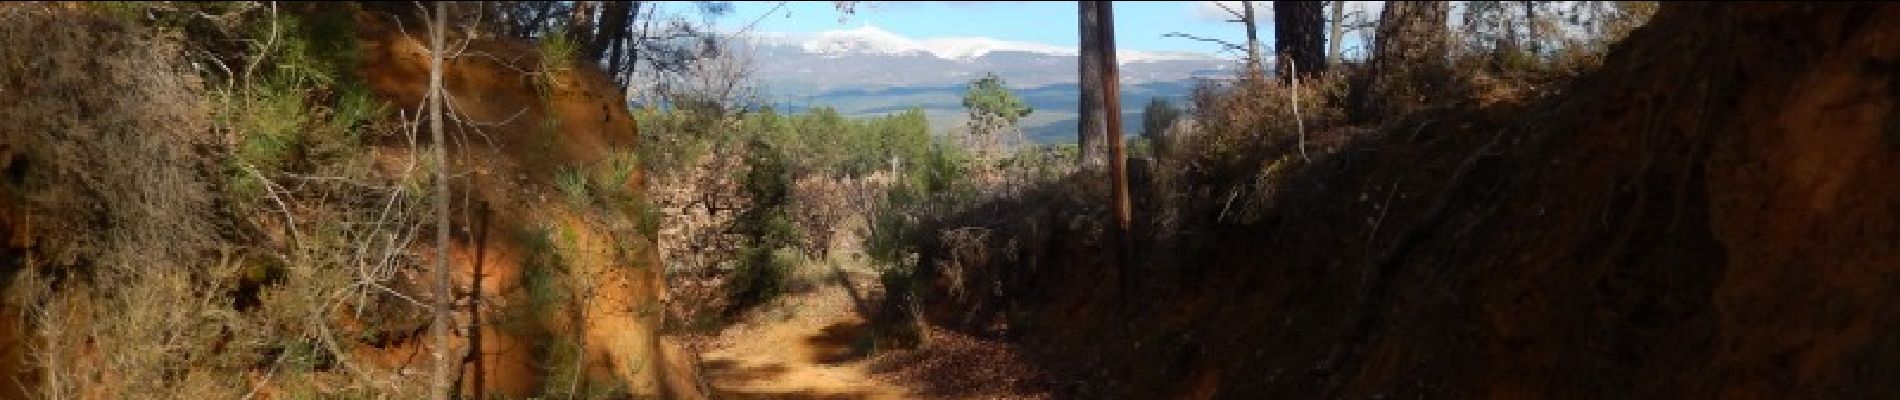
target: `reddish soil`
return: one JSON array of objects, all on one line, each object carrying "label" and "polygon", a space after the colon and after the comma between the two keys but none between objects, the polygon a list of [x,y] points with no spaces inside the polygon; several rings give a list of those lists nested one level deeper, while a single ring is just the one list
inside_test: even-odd
[{"label": "reddish soil", "polygon": [[[1463,99],[1379,132],[1329,140],[1342,143],[1281,179],[1252,222],[1232,222],[1223,206],[1192,209],[1179,235],[1142,240],[1127,302],[1117,303],[1117,275],[1090,222],[1106,215],[1089,203],[1036,193],[950,220],[944,227],[979,226],[999,233],[984,241],[1003,255],[932,271],[931,320],[979,335],[1020,342],[1038,365],[1058,372],[1055,387],[1066,398],[1888,398],[1900,394],[1900,225],[1900,66],[1900,6],[1891,4],[1667,3],[1653,20],[1610,54],[1603,68],[1542,99]],[[1192,175],[1183,192],[1236,188],[1253,179],[1251,170]],[[949,259],[957,254],[940,242],[924,259]]]},{"label": "reddish soil", "polygon": [[924,345],[903,350],[881,345],[865,315],[882,292],[876,274],[866,269],[838,268],[817,283],[747,311],[716,335],[683,337],[701,356],[702,376],[714,399],[1034,399],[1047,397],[1043,375],[1020,355],[1020,350],[1002,341],[980,339],[956,332],[932,329]]},{"label": "reddish soil", "polygon": [[[445,82],[450,107],[462,122],[448,133],[457,140],[450,158],[460,171],[471,171],[471,181],[456,181],[455,194],[467,194],[490,212],[456,221],[458,242],[451,251],[458,287],[470,288],[479,274],[484,301],[479,313],[486,322],[520,317],[525,295],[523,262],[528,256],[522,233],[544,228],[571,234],[572,248],[562,250],[572,271],[590,286],[568,297],[575,300],[531,317],[531,327],[503,329],[486,325],[481,331],[482,377],[464,376],[465,391],[475,393],[474,382],[483,382],[482,391],[516,397],[532,396],[551,382],[541,382],[549,355],[535,348],[557,338],[582,343],[588,384],[624,384],[632,394],[677,395],[694,391],[692,387],[674,387],[693,380],[675,376],[693,363],[676,359],[687,355],[658,338],[660,299],[664,284],[650,237],[611,229],[608,222],[569,203],[552,183],[556,171],[590,165],[608,157],[610,151],[632,151],[637,127],[620,103],[621,93],[598,68],[578,63],[558,71],[542,71],[537,49],[523,42],[490,40],[456,41],[461,53],[446,63]],[[388,15],[364,13],[357,18],[364,57],[357,71],[378,96],[416,116],[427,89],[429,61],[419,38],[403,34]],[[398,171],[410,148],[406,138],[384,138],[377,149],[384,168]],[[388,368],[426,360],[391,354],[382,358]],[[637,170],[624,185],[636,194],[644,188]],[[363,348],[361,352],[409,353],[403,344],[390,349]],[[543,94],[538,78],[552,82]],[[634,243],[631,254],[621,253],[627,243]],[[466,311],[457,318],[467,322]]]},{"label": "reddish soil", "polygon": [[706,378],[715,398],[762,399],[900,399],[916,397],[912,392],[899,384],[877,378],[870,371],[866,359],[872,349],[865,319],[857,314],[845,289],[837,285],[828,285],[778,299],[769,305],[752,311],[705,344],[708,348],[701,355]]}]

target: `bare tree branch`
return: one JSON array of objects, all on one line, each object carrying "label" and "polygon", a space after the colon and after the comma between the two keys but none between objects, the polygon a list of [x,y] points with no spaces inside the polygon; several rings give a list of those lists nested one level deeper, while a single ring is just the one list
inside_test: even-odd
[{"label": "bare tree branch", "polygon": [[1224,50],[1246,50],[1245,46],[1219,39],[1211,38],[1207,38],[1195,36],[1184,33],[1175,32],[1171,33],[1163,34],[1162,37],[1166,38],[1170,37],[1187,39],[1215,43],[1221,45]]}]

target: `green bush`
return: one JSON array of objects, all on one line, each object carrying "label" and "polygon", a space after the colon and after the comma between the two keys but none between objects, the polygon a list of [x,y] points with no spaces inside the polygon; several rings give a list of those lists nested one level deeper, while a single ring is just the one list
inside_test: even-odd
[{"label": "green bush", "polygon": [[[973,157],[959,146],[932,135],[925,113],[916,108],[883,116],[851,119],[832,109],[820,107],[795,114],[768,108],[723,115],[689,107],[669,109],[647,108],[636,113],[643,141],[637,160],[650,177],[665,177],[692,167],[714,149],[738,149],[747,167],[741,175],[734,177],[749,205],[736,216],[732,228],[746,243],[736,256],[736,269],[730,272],[724,294],[741,306],[762,303],[779,294],[793,270],[802,260],[790,255],[811,253],[799,247],[806,244],[792,208],[791,185],[803,178],[865,177],[882,173],[894,173],[898,180],[878,197],[865,241],[874,259],[896,260],[909,251],[908,224],[900,214],[922,208],[925,202],[947,203],[975,192],[965,177]],[[649,225],[642,216],[642,231]]]},{"label": "green bush", "polygon": [[745,192],[752,204],[737,216],[734,228],[748,239],[749,243],[739,259],[740,263],[727,287],[735,303],[743,305],[761,304],[780,293],[791,265],[775,255],[777,249],[796,245],[799,235],[789,214],[791,177],[787,168],[786,158],[779,148],[763,140],[755,140],[748,151],[750,167],[741,181]]},{"label": "green bush", "polygon": [[230,157],[230,188],[241,199],[258,199],[265,183],[258,178],[286,171],[306,172],[339,162],[359,152],[363,134],[387,110],[351,72],[360,58],[349,13],[338,9],[297,15],[287,14],[247,25],[248,59],[235,64],[257,67],[234,79],[233,84],[213,91],[214,122],[235,133],[238,139]]},{"label": "green bush", "polygon": [[583,169],[574,167],[562,167],[555,173],[554,182],[557,189],[561,191],[572,206],[584,210],[591,206],[591,200],[590,187],[586,173]]},{"label": "green bush", "polygon": [[554,305],[562,302],[566,299],[568,292],[562,277],[566,270],[566,258],[552,228],[526,230],[520,233],[519,239],[525,248],[522,272],[524,285],[527,290],[530,308],[544,312]]},{"label": "green bush", "polygon": [[797,261],[772,248],[760,246],[752,246],[741,250],[740,265],[729,278],[727,289],[733,303],[742,307],[762,304],[783,293],[792,270]]},{"label": "green bush", "polygon": [[570,68],[579,55],[579,43],[574,39],[566,35],[564,30],[555,29],[538,39],[537,44],[540,52],[543,71],[556,71]]},{"label": "green bush", "polygon": [[564,30],[554,29],[549,33],[537,39],[536,43],[540,54],[540,63],[539,70],[535,74],[535,88],[542,99],[549,99],[558,85],[557,79],[561,75],[567,73],[579,55],[580,46],[577,40],[566,35]]}]

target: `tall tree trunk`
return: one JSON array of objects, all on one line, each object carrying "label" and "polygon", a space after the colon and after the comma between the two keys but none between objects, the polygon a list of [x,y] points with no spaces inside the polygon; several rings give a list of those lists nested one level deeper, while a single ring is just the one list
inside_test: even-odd
[{"label": "tall tree trunk", "polygon": [[1526,33],[1528,41],[1528,47],[1533,57],[1537,56],[1541,51],[1541,45],[1539,41],[1538,27],[1535,9],[1535,3],[1531,1],[1522,1],[1527,28]]},{"label": "tall tree trunk", "polygon": [[569,30],[569,38],[575,42],[584,45],[592,42],[596,25],[594,15],[599,2],[595,1],[573,1]]},{"label": "tall tree trunk", "polygon": [[611,46],[627,38],[624,34],[631,19],[630,12],[633,8],[633,2],[625,1],[607,1],[601,8],[601,16],[597,31],[585,50],[586,59],[594,61],[602,60]]},{"label": "tall tree trunk", "polygon": [[620,40],[615,41],[610,47],[607,55],[608,61],[608,73],[620,87],[625,88],[628,84],[621,71],[624,66],[629,68],[634,65],[628,57],[634,38],[637,37],[634,33],[633,21],[638,21],[644,2],[631,2],[630,8],[627,12],[629,19],[623,23],[617,34],[622,36]]},{"label": "tall tree trunk", "polygon": [[1102,69],[1101,58],[1103,52],[1097,32],[1100,28],[1101,19],[1099,5],[1094,1],[1078,1],[1080,34],[1080,43],[1077,61],[1079,80],[1078,146],[1081,166],[1086,169],[1098,169],[1106,167],[1108,161],[1104,140],[1106,111],[1103,107]]},{"label": "tall tree trunk", "polygon": [[1117,251],[1118,279],[1121,284],[1121,294],[1117,297],[1126,300],[1133,282],[1132,271],[1133,256],[1132,251],[1131,223],[1132,217],[1126,165],[1127,161],[1123,140],[1119,100],[1119,77],[1114,32],[1112,1],[1098,1],[1100,27],[1095,32],[1101,50],[1098,55],[1103,71],[1100,81],[1103,91],[1103,107],[1111,112],[1106,112],[1106,137],[1109,149],[1111,183],[1113,192],[1112,207],[1118,242]]},{"label": "tall tree trunk", "polygon": [[442,105],[444,101],[443,78],[445,41],[449,2],[436,2],[434,16],[429,27],[431,39],[430,52],[431,58],[429,107],[431,136],[436,164],[435,179],[436,248],[433,289],[433,321],[431,326],[433,341],[432,352],[434,364],[431,375],[430,398],[437,400],[448,400],[451,388],[450,327],[450,308],[452,295],[448,257],[449,249],[449,221],[448,210],[449,198],[446,150],[447,143],[443,130]]},{"label": "tall tree trunk", "polygon": [[1341,1],[1332,1],[1332,17],[1330,23],[1330,34],[1327,39],[1328,45],[1328,64],[1337,64],[1341,62],[1341,44],[1343,41],[1343,33],[1342,29],[1343,25],[1344,7],[1345,2]]},{"label": "tall tree trunk", "polygon": [[1422,102],[1422,97],[1434,92],[1446,78],[1448,49],[1447,41],[1449,1],[1388,1],[1380,18],[1374,39],[1371,58],[1365,80],[1355,85],[1353,96],[1353,119],[1360,122],[1371,122],[1383,116],[1400,115],[1414,111]]},{"label": "tall tree trunk", "polygon": [[1261,58],[1259,52],[1260,47],[1257,32],[1257,20],[1254,6],[1252,1],[1242,1],[1241,5],[1243,10],[1241,18],[1241,22],[1245,25],[1245,31],[1247,39],[1248,65],[1249,73],[1257,77],[1262,71]]},{"label": "tall tree trunk", "polygon": [[[1283,62],[1296,63],[1303,76],[1312,76],[1324,71],[1325,63],[1323,3],[1315,1],[1275,1],[1273,5],[1275,22],[1275,49],[1276,57]],[[1284,64],[1277,64],[1276,69],[1284,75],[1287,70]]]}]

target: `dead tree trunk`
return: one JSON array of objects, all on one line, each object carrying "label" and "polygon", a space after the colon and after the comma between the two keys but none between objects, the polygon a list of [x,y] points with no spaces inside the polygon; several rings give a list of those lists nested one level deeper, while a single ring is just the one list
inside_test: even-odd
[{"label": "dead tree trunk", "polygon": [[1247,40],[1248,63],[1249,73],[1257,75],[1263,71],[1259,49],[1260,49],[1257,32],[1257,20],[1254,6],[1252,1],[1243,1],[1241,4],[1243,10],[1240,22],[1244,23]]},{"label": "dead tree trunk", "polygon": [[432,322],[431,327],[433,340],[432,353],[434,363],[431,375],[430,398],[437,400],[448,400],[450,392],[451,359],[448,351],[451,344],[450,309],[452,293],[448,258],[449,248],[449,221],[448,210],[449,198],[446,150],[447,143],[443,130],[442,105],[444,101],[443,78],[446,26],[449,9],[449,2],[437,2],[430,26],[431,55],[429,108],[431,137],[436,164],[435,179],[436,248],[433,289]]},{"label": "dead tree trunk", "polygon": [[1337,64],[1341,62],[1341,47],[1343,31],[1344,2],[1340,1],[1332,1],[1332,12],[1330,24],[1330,34],[1327,39],[1328,45],[1328,64]]}]

